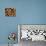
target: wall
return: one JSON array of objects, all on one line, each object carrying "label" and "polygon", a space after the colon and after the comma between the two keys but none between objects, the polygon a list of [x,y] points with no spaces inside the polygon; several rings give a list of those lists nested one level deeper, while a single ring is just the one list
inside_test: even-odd
[{"label": "wall", "polygon": [[[10,31],[14,32],[18,32],[17,29],[17,24],[46,24],[46,0],[0,0],[0,44],[7,44],[8,42],[7,35],[8,37],[9,32],[12,32]],[[6,17],[4,14],[4,9],[7,7],[15,7],[16,9],[16,17]],[[17,42],[17,41],[16,40],[16,42]]]}]

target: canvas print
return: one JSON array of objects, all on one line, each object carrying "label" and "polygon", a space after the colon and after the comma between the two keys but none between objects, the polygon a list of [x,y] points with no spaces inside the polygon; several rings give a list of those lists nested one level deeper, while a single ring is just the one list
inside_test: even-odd
[{"label": "canvas print", "polygon": [[14,8],[5,8],[5,16],[16,16],[16,9]]}]

